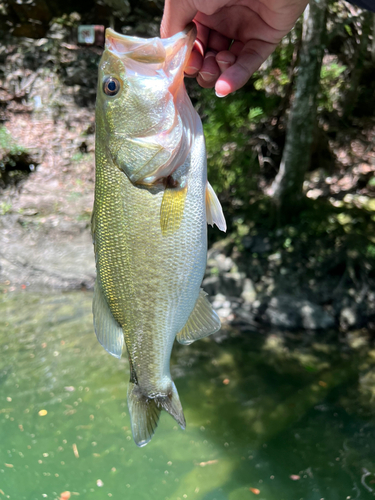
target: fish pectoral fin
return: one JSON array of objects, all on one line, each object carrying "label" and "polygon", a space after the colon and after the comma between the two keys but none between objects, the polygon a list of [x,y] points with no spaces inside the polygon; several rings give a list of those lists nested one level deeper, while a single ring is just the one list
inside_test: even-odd
[{"label": "fish pectoral fin", "polygon": [[160,210],[160,219],[161,231],[164,236],[172,234],[180,227],[182,220],[184,209],[187,192],[187,185],[183,188],[165,188]]},{"label": "fish pectoral fin", "polygon": [[206,205],[206,216],[207,224],[210,224],[212,226],[215,224],[221,231],[226,232],[227,228],[225,219],[221,205],[219,200],[215,192],[209,182],[207,180],[205,197]]},{"label": "fish pectoral fin", "polygon": [[172,381],[172,387],[171,394],[166,396],[160,396],[152,398],[144,394],[138,384],[130,382],[128,389],[128,405],[131,421],[132,432],[135,443],[140,447],[145,446],[151,439],[158,424],[160,413],[162,409],[166,410],[170,415],[174,417],[181,427],[185,429],[186,424],[176,387]]},{"label": "fish pectoral fin", "polygon": [[122,328],[115,319],[112,314],[105,298],[98,279],[96,279],[94,291],[93,308],[94,329],[99,343],[112,355],[118,358],[121,358],[122,350],[124,343],[124,337]]},{"label": "fish pectoral fin", "polygon": [[200,289],[200,293],[194,308],[184,328],[178,333],[176,338],[179,343],[187,345],[199,339],[209,336],[219,330],[221,326],[220,319],[207,298],[207,293],[202,289]]}]

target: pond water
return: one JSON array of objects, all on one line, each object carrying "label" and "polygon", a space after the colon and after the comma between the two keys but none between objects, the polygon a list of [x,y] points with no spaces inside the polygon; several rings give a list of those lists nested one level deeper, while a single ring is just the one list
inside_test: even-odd
[{"label": "pond water", "polygon": [[335,334],[299,335],[273,334],[263,335],[250,332],[230,333],[220,342],[206,339],[187,346],[176,345],[172,359],[172,372],[184,409],[187,427],[183,432],[164,411],[152,441],[144,448],[137,448],[132,439],[126,397],[129,374],[127,360],[117,360],[106,353],[98,343],[93,332],[91,310],[92,294],[85,292],[38,296],[27,292],[2,294],[0,305],[0,498],[23,500],[68,498],[60,495],[68,490],[71,499],[198,500],[336,500],[373,498],[375,494],[375,419],[372,412],[375,390],[369,382],[375,362],[375,353],[366,339],[353,334],[349,343]]}]

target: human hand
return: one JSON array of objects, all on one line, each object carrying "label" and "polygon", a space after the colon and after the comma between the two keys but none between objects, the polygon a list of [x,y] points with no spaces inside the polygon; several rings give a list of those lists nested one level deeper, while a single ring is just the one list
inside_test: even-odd
[{"label": "human hand", "polygon": [[196,77],[199,84],[205,88],[215,87],[216,95],[223,97],[243,86],[260,66],[274,50],[283,37],[290,31],[308,3],[308,0],[165,0],[165,5],[161,28],[161,34],[163,38],[169,37],[184,29],[187,24],[193,20],[196,24],[198,33],[196,42],[185,71],[187,76]]}]

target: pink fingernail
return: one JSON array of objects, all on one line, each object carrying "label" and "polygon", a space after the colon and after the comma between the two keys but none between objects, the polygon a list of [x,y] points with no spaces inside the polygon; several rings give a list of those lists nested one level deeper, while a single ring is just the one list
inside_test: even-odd
[{"label": "pink fingernail", "polygon": [[215,92],[216,96],[220,98],[226,97],[226,95],[221,94],[216,91]]},{"label": "pink fingernail", "polygon": [[208,81],[212,81],[215,77],[215,75],[207,72],[200,72],[199,74],[203,80]]},{"label": "pink fingernail", "polygon": [[222,66],[226,66],[228,67],[232,65],[232,63],[225,61],[216,60],[218,64]]},{"label": "pink fingernail", "polygon": [[199,68],[196,68],[192,66],[189,66],[185,68],[185,73],[189,73],[194,74],[198,72],[199,70]]}]

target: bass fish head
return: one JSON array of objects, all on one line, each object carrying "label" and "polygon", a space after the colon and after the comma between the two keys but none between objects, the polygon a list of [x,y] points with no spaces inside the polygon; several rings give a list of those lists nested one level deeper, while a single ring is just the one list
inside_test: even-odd
[{"label": "bass fish head", "polygon": [[183,82],[184,68],[190,54],[196,35],[196,28],[192,23],[183,31],[167,39],[154,38],[146,39],[121,35],[110,29],[106,29],[106,45],[99,67],[99,76],[96,107],[97,141],[103,141],[116,166],[126,173],[130,180],[135,184],[153,185],[173,172],[173,159],[177,156],[181,156],[181,149],[186,150],[185,159],[189,148],[182,144],[185,133],[184,126],[177,105],[187,97]]}]

